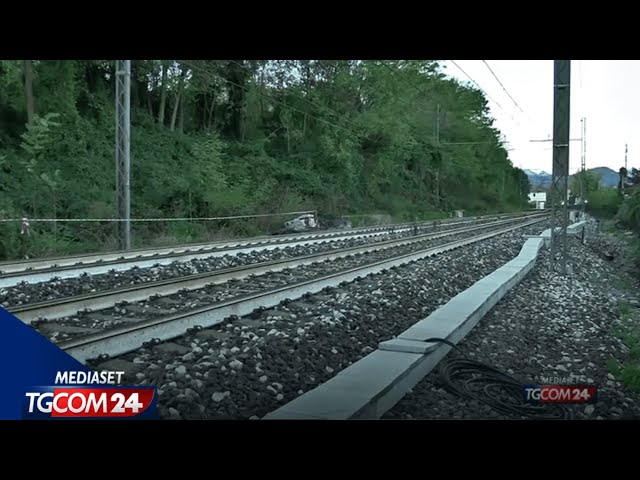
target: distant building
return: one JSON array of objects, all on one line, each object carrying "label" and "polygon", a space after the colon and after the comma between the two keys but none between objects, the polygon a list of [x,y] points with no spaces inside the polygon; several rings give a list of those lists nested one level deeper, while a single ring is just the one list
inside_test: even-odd
[{"label": "distant building", "polygon": [[547,192],[532,192],[528,194],[529,203],[534,205],[536,209],[543,209],[545,208]]}]

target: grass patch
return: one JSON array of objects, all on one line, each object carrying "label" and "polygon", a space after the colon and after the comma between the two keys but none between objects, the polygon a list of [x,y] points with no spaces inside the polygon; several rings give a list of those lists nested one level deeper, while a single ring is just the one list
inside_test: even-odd
[{"label": "grass patch", "polygon": [[613,283],[614,287],[618,290],[625,291],[630,291],[633,287],[632,283],[631,283],[630,279],[626,278],[618,277],[614,279]]},{"label": "grass patch", "polygon": [[600,226],[602,232],[607,233],[611,233],[616,234],[620,231],[618,227],[616,225],[616,221],[611,219],[609,220],[605,220],[601,221]]},{"label": "grass patch", "polygon": [[626,302],[620,302],[619,305],[619,310],[620,316],[623,321],[628,321],[629,317],[631,314],[632,308],[630,304]]},{"label": "grass patch", "polygon": [[619,309],[621,325],[613,330],[613,334],[622,340],[629,349],[628,355],[624,365],[612,358],[607,363],[607,369],[611,373],[624,384],[625,388],[631,391],[640,392],[640,310],[625,302],[620,302]]}]

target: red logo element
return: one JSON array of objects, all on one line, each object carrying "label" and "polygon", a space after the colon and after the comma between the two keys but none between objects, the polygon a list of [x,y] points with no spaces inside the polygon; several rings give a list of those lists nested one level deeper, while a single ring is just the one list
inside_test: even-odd
[{"label": "red logo element", "polygon": [[134,417],[145,411],[152,403],[155,389],[141,388],[117,388],[112,387],[92,388],[54,387],[53,396],[50,406],[51,417]]}]

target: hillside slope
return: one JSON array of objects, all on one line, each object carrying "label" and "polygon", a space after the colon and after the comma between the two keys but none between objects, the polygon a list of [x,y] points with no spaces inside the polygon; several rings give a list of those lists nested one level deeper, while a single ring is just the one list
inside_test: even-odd
[{"label": "hillside slope", "polygon": [[[133,217],[200,217],[288,211],[313,208],[328,216],[377,212],[410,219],[443,214],[457,208],[478,212],[519,209],[526,205],[527,176],[511,164],[489,113],[487,101],[482,92],[443,77],[436,61],[163,61],[132,61],[131,192]],[[114,64],[104,60],[62,61],[40,60],[26,61],[13,60],[0,62],[0,218],[107,218],[115,216],[114,118]],[[0,224],[0,258],[21,254],[25,243],[33,254],[113,247],[114,227],[111,223],[71,224],[33,224],[29,241],[19,238],[19,224]],[[246,234],[256,231],[256,223],[234,221],[208,224],[185,223],[173,224],[154,223],[134,224],[134,239],[138,245],[160,235],[194,238],[224,227]],[[445,145],[457,142],[480,142],[467,145]],[[439,143],[434,137],[439,124]]]}]

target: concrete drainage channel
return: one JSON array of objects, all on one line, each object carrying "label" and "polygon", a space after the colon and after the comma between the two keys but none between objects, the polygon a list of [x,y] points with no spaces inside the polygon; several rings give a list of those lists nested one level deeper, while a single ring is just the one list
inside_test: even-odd
[{"label": "concrete drainage channel", "polygon": [[[380,343],[378,349],[347,368],[331,379],[265,416],[264,419],[322,419],[333,420],[356,419],[377,419],[390,409],[446,356],[452,348],[446,344],[425,342],[429,338],[444,338],[455,344],[465,337],[489,310],[534,267],[539,251],[549,242],[551,230],[547,229],[538,236],[531,237],[526,240],[518,256],[456,296],[447,303],[393,339]],[[587,222],[579,222],[567,227],[567,235],[579,235]]]}]

